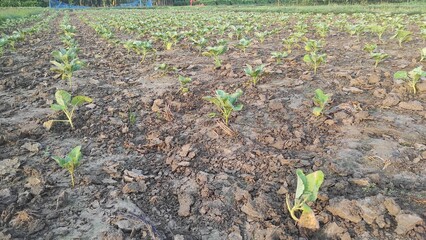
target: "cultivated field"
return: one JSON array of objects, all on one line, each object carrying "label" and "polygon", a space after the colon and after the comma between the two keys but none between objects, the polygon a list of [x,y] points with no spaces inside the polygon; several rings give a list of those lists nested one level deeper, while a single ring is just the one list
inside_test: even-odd
[{"label": "cultivated field", "polygon": [[329,14],[234,11],[211,11],[207,8],[181,9],[49,11],[26,19],[8,21],[1,26],[0,59],[0,239],[348,239],[426,239],[426,199],[426,14],[389,14],[385,13]]}]

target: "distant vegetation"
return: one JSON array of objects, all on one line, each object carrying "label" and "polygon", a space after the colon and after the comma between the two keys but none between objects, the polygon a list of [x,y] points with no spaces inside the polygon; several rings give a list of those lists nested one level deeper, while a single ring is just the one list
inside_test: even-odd
[{"label": "distant vegetation", "polygon": [[46,9],[40,8],[5,8],[1,9],[0,7],[0,23],[7,19],[12,19],[30,16],[33,15],[38,14],[44,11]]},{"label": "distant vegetation", "polygon": [[[340,4],[366,4],[399,3],[409,3],[422,2],[421,0],[415,1],[417,0],[194,0],[192,4],[217,5],[236,5],[259,4],[301,5],[317,5]],[[90,6],[99,7],[118,6],[124,3],[134,2],[136,0],[62,0],[60,1],[71,5]],[[0,0],[0,7],[45,7],[49,5],[49,0]],[[153,4],[158,6],[167,5],[189,5],[191,0],[152,0]],[[147,0],[142,0],[143,5]]]}]

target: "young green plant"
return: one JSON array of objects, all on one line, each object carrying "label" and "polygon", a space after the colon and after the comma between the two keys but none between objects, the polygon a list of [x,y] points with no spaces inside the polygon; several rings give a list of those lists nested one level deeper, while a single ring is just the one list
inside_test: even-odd
[{"label": "young green plant", "polygon": [[78,58],[77,53],[78,49],[76,48],[70,48],[68,49],[62,49],[53,51],[52,54],[54,60],[50,62],[55,66],[50,70],[58,73],[59,74],[54,77],[59,78],[60,76],[62,80],[68,80],[69,84],[69,87],[72,88],[72,76],[74,72],[80,69],[84,66],[84,63]]},{"label": "young green plant", "polygon": [[314,69],[314,74],[316,74],[318,68],[321,63],[325,62],[326,56],[328,55],[324,54],[319,54],[315,52],[311,52],[311,53],[305,55],[303,59],[305,63],[306,63]]},{"label": "young green plant", "polygon": [[377,44],[374,43],[368,44],[369,43],[365,44],[364,48],[362,49],[364,50],[370,54],[372,54],[377,48]]},{"label": "young green plant", "polygon": [[75,169],[81,164],[80,161],[81,160],[83,156],[81,152],[81,146],[78,146],[74,148],[63,158],[56,156],[51,157],[58,163],[61,168],[67,169],[70,174],[71,178],[72,187],[76,186],[75,185],[74,176]]},{"label": "young green plant", "polygon": [[189,87],[187,85],[193,80],[189,77],[185,77],[180,75],[178,79],[180,83],[180,87],[178,91],[179,92],[181,92],[181,94],[185,94],[185,93],[189,92]]},{"label": "young green plant", "polygon": [[254,68],[250,65],[248,64],[246,64],[246,68],[244,70],[247,76],[251,77],[251,82],[252,86],[255,86],[257,84],[264,72],[264,69],[265,65],[263,64]]},{"label": "young green plant", "polygon": [[329,95],[324,93],[321,89],[316,89],[315,91],[315,95],[313,99],[316,106],[317,107],[314,107],[312,111],[314,115],[318,117],[319,116],[322,114],[326,104],[328,103],[329,99]]},{"label": "young green plant", "polygon": [[398,40],[399,46],[402,47],[402,43],[405,42],[411,41],[412,39],[412,32],[407,30],[399,29],[394,36],[391,37],[392,39],[397,38]]},{"label": "young green plant", "polygon": [[214,59],[215,68],[220,68],[222,64],[221,60],[220,60],[219,56],[223,54],[227,51],[227,45],[218,45],[220,46],[211,47],[207,47],[207,51],[202,53],[203,56],[211,57],[215,58]]},{"label": "young green plant", "polygon": [[[322,184],[324,180],[324,174],[321,170],[305,175],[302,170],[298,169],[296,170],[297,180],[297,186],[293,205],[290,201],[290,197],[287,193],[286,200],[286,204],[292,218],[294,220],[302,227],[312,229],[319,229],[319,224],[312,209],[308,204],[316,201],[319,189]],[[299,218],[295,215],[298,211],[302,211],[302,212]]]},{"label": "young green plant", "polygon": [[322,49],[324,44],[324,41],[320,40],[307,40],[305,44],[305,51],[307,51],[309,53],[315,53]]},{"label": "young green plant", "polygon": [[426,77],[426,71],[424,71],[422,70],[422,66],[418,66],[420,67],[415,68],[409,72],[405,71],[399,71],[394,74],[394,78],[397,79],[401,79],[406,80],[413,91],[414,95],[415,94],[417,93],[417,89],[416,87],[417,83],[421,80],[422,77]]},{"label": "young green plant", "polygon": [[48,129],[50,129],[53,123],[56,122],[68,122],[71,126],[72,129],[74,129],[73,121],[72,120],[74,115],[74,111],[75,111],[77,107],[82,105],[85,103],[91,103],[92,99],[86,96],[76,96],[72,98],[70,93],[64,90],[58,90],[55,94],[56,104],[51,104],[51,109],[55,111],[61,111],[66,115],[67,119],[68,120],[50,120],[44,123],[43,125]]},{"label": "young green plant", "polygon": [[252,41],[253,40],[247,40],[249,39],[242,38],[236,46],[238,48],[242,50],[244,54],[245,52],[246,54],[246,49],[248,48]]},{"label": "young green plant", "polygon": [[276,59],[278,65],[279,64],[280,64],[284,58],[288,57],[288,53],[286,52],[271,52],[271,55],[273,59]]},{"label": "young green plant", "polygon": [[156,71],[160,71],[161,72],[161,76],[165,76],[164,75],[169,73],[172,72],[176,72],[178,69],[177,68],[165,63],[160,63],[162,64],[157,65],[155,68]]},{"label": "young green plant", "polygon": [[[212,97],[211,96],[207,96],[203,97],[203,100],[205,100],[215,105],[222,115],[223,120],[224,120],[226,125],[228,125],[229,118],[233,111],[238,111],[242,110],[243,106],[242,104],[236,104],[238,98],[243,94],[243,90],[237,89],[234,94],[229,94],[222,90],[216,90],[216,96]],[[216,116],[216,114],[212,112],[211,117]]]},{"label": "young green plant", "polygon": [[370,54],[371,58],[373,58],[375,61],[375,68],[377,68],[378,64],[385,59],[389,57],[389,55],[385,53],[374,53],[374,52]]}]

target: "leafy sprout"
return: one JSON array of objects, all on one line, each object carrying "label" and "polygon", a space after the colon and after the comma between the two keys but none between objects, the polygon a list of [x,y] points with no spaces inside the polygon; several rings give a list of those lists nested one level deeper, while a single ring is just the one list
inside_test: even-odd
[{"label": "leafy sprout", "polygon": [[311,52],[313,53],[307,54],[305,55],[303,59],[305,63],[306,63],[314,69],[314,74],[316,74],[318,68],[321,63],[325,62],[326,56],[328,55],[324,54],[319,54],[315,52]]},{"label": "leafy sprout", "polygon": [[189,77],[179,76],[178,81],[179,79],[180,84],[180,88],[179,88],[178,92],[182,92],[180,93],[184,94],[186,93],[189,92],[189,87],[188,89],[187,84],[191,82],[193,80]]},{"label": "leafy sprout", "polygon": [[312,52],[316,53],[317,52],[323,48],[324,42],[321,40],[307,40],[305,44],[305,49],[308,53],[312,53]]},{"label": "leafy sprout", "polygon": [[161,76],[162,76],[170,72],[178,71],[177,70],[177,68],[165,63],[162,63],[158,65],[155,68],[156,71],[158,71],[162,72]]},{"label": "leafy sprout", "polygon": [[142,57],[141,62],[143,62],[148,54],[149,53],[151,52],[155,54],[156,52],[156,51],[153,47],[152,43],[149,41],[136,41],[130,40],[126,42],[125,41],[124,46],[128,51],[133,50],[138,54],[143,56]]},{"label": "leafy sprout", "polygon": [[266,37],[271,34],[270,32],[266,31],[262,32],[255,32],[255,37],[258,38],[259,42],[262,43],[264,42]]},{"label": "leafy sprout", "polygon": [[315,91],[315,95],[313,99],[316,106],[317,107],[314,107],[312,111],[314,115],[318,117],[319,116],[322,114],[326,104],[328,103],[329,99],[329,95],[324,93],[321,89],[316,89]]},{"label": "leafy sprout", "polygon": [[218,45],[220,46],[211,47],[207,47],[207,51],[202,53],[203,56],[213,57],[214,59],[215,68],[220,68],[222,64],[221,60],[220,60],[219,56],[223,54],[227,51],[227,45]]},{"label": "leafy sprout", "polygon": [[[203,100],[205,100],[215,105],[222,115],[223,120],[224,120],[226,125],[228,125],[229,118],[233,111],[238,111],[242,110],[243,106],[242,104],[236,104],[238,98],[243,94],[243,90],[237,89],[234,94],[229,94],[222,90],[216,90],[216,94],[214,97],[208,96],[203,97]],[[212,116],[217,115],[214,113],[210,115]]]},{"label": "leafy sprout", "polygon": [[258,66],[253,69],[252,65],[246,64],[246,68],[244,70],[247,76],[251,77],[251,82],[253,86],[255,86],[264,72],[264,69],[265,65],[261,64],[263,65]]},{"label": "leafy sprout", "polygon": [[284,58],[288,57],[288,53],[286,52],[272,52],[271,54],[273,59],[276,59],[277,63],[280,64]]},{"label": "leafy sprout", "polygon": [[191,39],[191,40],[193,43],[198,49],[199,53],[201,53],[202,49],[205,48],[208,42],[208,40],[203,37],[202,37],[198,39],[192,38]]},{"label": "leafy sprout", "polygon": [[398,29],[395,35],[391,37],[392,39],[397,38],[398,40],[399,46],[402,47],[402,43],[407,42],[412,40],[412,32],[410,31],[405,30],[401,29]]},{"label": "leafy sprout", "polygon": [[420,67],[415,68],[409,72],[405,71],[399,71],[394,74],[394,78],[399,79],[407,80],[409,85],[412,89],[414,94],[418,93],[417,92],[416,86],[419,81],[420,81],[422,77],[426,77],[426,71],[424,71],[422,70],[422,66],[418,66]]},{"label": "leafy sprout", "polygon": [[81,146],[78,146],[74,148],[63,158],[56,156],[51,157],[58,163],[61,168],[67,169],[70,174],[71,178],[72,186],[73,188],[75,186],[74,175],[75,169],[81,164],[80,161],[81,160],[83,156],[81,152]]},{"label": "leafy sprout", "polygon": [[[319,189],[324,181],[324,174],[321,170],[305,175],[302,170],[298,169],[296,170],[297,180],[297,186],[293,205],[290,201],[290,197],[287,193],[286,200],[286,204],[292,218],[294,220],[302,227],[313,229],[319,229],[319,224],[312,209],[308,204],[316,201]],[[299,218],[295,215],[298,211],[302,211],[302,212]]]},{"label": "leafy sprout", "polygon": [[298,41],[297,41],[295,37],[288,37],[290,38],[282,39],[282,43],[283,43],[285,48],[287,51],[287,52],[291,53],[293,47],[296,46],[297,46]]},{"label": "leafy sprout", "polygon": [[370,55],[375,61],[375,68],[377,68],[378,64],[385,59],[389,57],[389,55],[385,53],[375,53],[373,51]]},{"label": "leafy sprout", "polygon": [[242,38],[236,46],[244,52],[242,53],[245,53],[247,48],[248,48],[252,41],[253,40],[247,40],[249,39]]},{"label": "leafy sprout", "polygon": [[362,49],[371,54],[377,49],[377,44],[374,43],[368,44],[369,43],[365,44],[364,48]]},{"label": "leafy sprout", "polygon": [[82,105],[85,103],[91,103],[92,99],[86,96],[76,96],[72,98],[70,93],[64,90],[58,90],[55,94],[55,96],[56,104],[51,104],[51,109],[55,111],[61,111],[66,115],[67,119],[68,120],[50,120],[44,123],[43,125],[48,129],[50,129],[53,123],[56,122],[68,122],[71,126],[72,129],[74,129],[73,121],[72,120],[74,115],[74,111],[75,111],[77,107]]},{"label": "leafy sprout", "polygon": [[84,66],[84,63],[78,58],[77,53],[78,49],[74,47],[67,49],[62,49],[53,51],[52,54],[54,60],[50,62],[55,66],[51,69],[51,70],[58,73],[59,74],[55,77],[61,77],[62,80],[68,80],[70,88],[72,87],[72,76],[74,72],[80,69]]},{"label": "leafy sprout", "polygon": [[370,25],[370,30],[378,36],[380,42],[383,42],[382,37],[382,35],[386,32],[387,28],[387,26],[376,25],[372,25],[371,27]]}]

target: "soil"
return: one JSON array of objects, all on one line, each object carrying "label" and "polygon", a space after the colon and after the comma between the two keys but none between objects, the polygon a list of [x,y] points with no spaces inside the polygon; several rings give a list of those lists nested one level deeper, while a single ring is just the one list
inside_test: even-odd
[{"label": "soil", "polygon": [[[157,57],[149,56],[143,63],[140,56],[125,49],[122,45],[104,39],[82,20],[82,16],[96,23],[97,17],[119,16],[124,13],[136,17],[137,11],[80,11],[70,13],[71,23],[77,29],[75,37],[80,47],[79,58],[86,62],[86,66],[74,74],[72,94],[92,97],[95,102],[80,107],[76,112],[74,131],[67,124],[57,123],[48,131],[42,125],[46,121],[65,117],[49,109],[57,89],[69,90],[67,82],[55,79],[51,67],[51,51],[62,48],[59,25],[64,12],[52,21],[49,29],[34,35],[17,44],[15,51],[6,50],[0,60],[0,239],[302,239],[424,239],[426,235],[426,176],[426,90],[424,78],[418,85],[418,93],[413,95],[406,83],[393,79],[394,72],[426,65],[419,61],[419,49],[424,46],[417,25],[412,23],[413,39],[399,47],[390,30],[384,35],[385,43],[379,43],[379,49],[391,56],[374,68],[374,62],[363,49],[364,43],[377,42],[375,34],[365,33],[358,38],[332,28],[325,41],[323,52],[327,54],[327,62],[320,66],[316,75],[303,61],[304,48],[295,48],[280,65],[270,57],[270,52],[282,50],[281,40],[290,34],[296,22],[290,15],[289,25],[260,44],[255,39],[245,53],[234,47],[222,56],[223,68],[213,69],[213,59],[198,54],[198,50],[189,47],[189,40],[182,40],[169,51],[164,50],[159,42],[155,43]],[[293,197],[296,187],[296,168],[307,173],[321,169],[326,175],[316,202],[311,206],[321,227],[315,231],[299,227],[291,218],[285,205],[286,193]],[[216,109],[201,98],[212,94],[217,88],[233,93],[238,87],[245,92],[239,100],[244,106],[243,110],[232,114],[228,130],[207,115]],[[76,186],[72,189],[68,172],[57,165],[51,156],[63,156],[78,144],[82,146],[82,165],[76,169]],[[249,87],[243,69],[247,63],[253,65],[265,64],[267,73],[255,87]],[[332,96],[322,116],[316,118],[312,113],[314,92],[319,87]],[[190,92],[184,95],[179,93],[178,75],[191,76]],[[113,29],[116,40],[138,39],[138,32]],[[161,74],[154,69],[160,63],[167,63],[177,68],[177,72]],[[272,22],[267,29],[281,28],[281,23]],[[165,13],[165,18],[186,12]],[[315,39],[314,31],[309,31],[307,37]],[[267,13],[255,13],[261,17],[268,18]],[[238,42],[232,39],[228,44],[232,46]],[[130,115],[137,117],[131,121]]]}]

